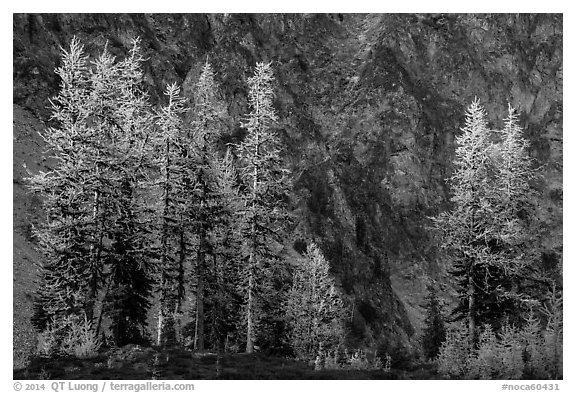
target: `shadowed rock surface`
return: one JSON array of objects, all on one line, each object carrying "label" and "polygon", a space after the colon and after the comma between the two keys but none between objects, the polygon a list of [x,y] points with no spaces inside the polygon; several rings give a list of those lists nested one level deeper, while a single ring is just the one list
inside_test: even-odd
[{"label": "shadowed rock surface", "polygon": [[[244,135],[238,124],[247,111],[247,79],[257,61],[272,61],[277,84],[275,106],[280,117],[279,130],[285,145],[285,159],[293,172],[295,188],[292,203],[297,219],[287,244],[298,253],[305,249],[305,238],[317,238],[343,291],[355,307],[351,319],[353,345],[379,347],[390,351],[413,352],[422,323],[425,286],[429,277],[446,282],[445,271],[428,228],[429,217],[449,207],[446,178],[450,176],[455,137],[463,123],[465,107],[477,96],[488,113],[491,128],[501,128],[509,102],[519,109],[521,123],[530,142],[530,154],[542,168],[543,180],[536,185],[543,195],[538,202],[539,219],[544,223],[541,237],[542,263],[552,269],[562,259],[562,87],[563,81],[562,16],[549,14],[521,15],[412,15],[408,14],[238,15],[17,14],[13,15],[14,176],[14,282],[15,352],[25,352],[35,339],[28,322],[37,259],[29,226],[41,220],[40,202],[26,192],[23,181],[27,168],[33,172],[50,165],[43,157],[42,140],[35,132],[49,125],[49,99],[57,93],[59,81],[53,71],[60,59],[60,46],[67,47],[73,35],[78,36],[89,54],[97,55],[106,44],[113,54],[122,58],[134,37],[140,36],[147,60],[144,71],[152,102],[157,103],[166,83],[181,82],[185,95],[190,96],[206,58],[213,64],[229,114],[226,142],[239,140]],[[450,303],[455,293],[447,284],[441,296]]]}]

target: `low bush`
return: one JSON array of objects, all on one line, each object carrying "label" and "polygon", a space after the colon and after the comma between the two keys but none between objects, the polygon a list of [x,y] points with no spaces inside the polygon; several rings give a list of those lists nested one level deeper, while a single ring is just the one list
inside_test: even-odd
[{"label": "low bush", "polygon": [[37,355],[43,357],[50,357],[58,352],[57,331],[52,325],[49,325],[47,329],[37,335]]},{"label": "low bush", "polygon": [[85,316],[83,319],[70,317],[65,322],[67,332],[61,344],[61,349],[65,354],[79,358],[87,358],[96,356],[101,345],[100,341],[93,330],[91,324]]},{"label": "low bush", "polygon": [[438,370],[440,373],[450,377],[463,377],[468,371],[468,366],[470,354],[469,341],[467,335],[466,329],[464,325],[459,325],[453,327],[447,331],[446,338],[441,347],[437,358]]},{"label": "low bush", "polygon": [[337,350],[325,353],[317,357],[313,367],[317,370],[325,369],[326,370],[362,370],[366,371],[373,370],[377,370],[390,371],[391,358],[387,353],[385,359],[385,363],[380,357],[374,356],[372,360],[369,359],[366,352],[360,349],[356,350],[351,353],[345,348],[341,353]]},{"label": "low bush", "polygon": [[519,379],[523,378],[538,379],[561,379],[563,374],[562,363],[562,322],[556,311],[548,319],[547,327],[543,330],[538,319],[531,313],[522,329],[506,323],[496,335],[489,324],[482,327],[476,347],[471,349],[468,344],[467,331],[463,325],[453,328],[447,332],[446,340],[443,344],[436,360],[439,372],[447,377],[473,379]]}]

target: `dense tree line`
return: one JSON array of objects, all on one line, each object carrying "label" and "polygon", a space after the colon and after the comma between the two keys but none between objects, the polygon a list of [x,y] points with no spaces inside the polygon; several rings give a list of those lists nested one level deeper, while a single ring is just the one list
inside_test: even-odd
[{"label": "dense tree line", "polygon": [[[253,77],[248,78],[249,111],[241,125],[247,134],[238,145],[219,146],[227,116],[210,63],[205,63],[190,102],[182,97],[178,84],[166,85],[164,103],[154,109],[143,86],[142,53],[137,39],[124,60],[116,60],[105,47],[99,58],[90,62],[77,38],[73,39],[69,50],[63,51],[61,66],[55,71],[61,79],[60,93],[52,100],[54,126],[42,133],[48,148],[57,163],[54,169],[29,177],[30,188],[43,198],[47,222],[35,230],[44,259],[40,265],[42,277],[34,304],[33,324],[42,335],[44,344],[62,348],[72,332],[84,332],[84,343],[98,341],[117,346],[133,343],[147,343],[161,346],[188,345],[199,351],[208,348],[220,351],[241,346],[250,354],[259,342],[289,342],[300,348],[317,351],[343,332],[328,326],[339,326],[339,294],[328,276],[328,263],[317,246],[311,246],[307,256],[296,265],[292,290],[278,276],[289,267],[282,254],[282,243],[290,216],[287,205],[290,188],[290,173],[282,162],[280,139],[275,129],[277,116],[273,106],[274,78],[270,64],[257,63]],[[314,307],[314,333],[310,336],[310,322],[294,317]],[[302,282],[305,271],[313,271],[318,281]],[[303,301],[297,287],[315,295]],[[150,312],[156,323],[154,327],[147,326]],[[284,321],[285,308],[294,318]]]},{"label": "dense tree line", "polygon": [[[211,65],[206,60],[190,101],[182,97],[178,84],[166,85],[164,103],[153,107],[143,86],[143,56],[137,39],[124,59],[116,60],[106,48],[99,57],[90,62],[78,40],[74,38],[55,73],[61,78],[60,92],[52,101],[54,126],[41,134],[57,164],[53,169],[30,176],[29,188],[43,198],[46,222],[34,230],[42,256],[40,285],[34,302],[33,324],[40,333],[44,353],[53,348],[72,354],[87,345],[145,343],[161,346],[188,346],[198,350],[244,350],[250,354],[263,344],[272,347],[287,345],[297,358],[310,360],[333,357],[333,364],[346,342],[346,307],[319,246],[310,240],[304,256],[288,261],[282,247],[290,219],[288,204],[291,191],[290,172],[284,165],[274,106],[274,75],[270,64],[256,63],[254,75],[248,78],[248,111],[240,125],[246,132],[240,143],[221,146],[227,115]],[[507,376],[536,375],[545,377],[561,375],[560,352],[562,332],[562,289],[539,269],[532,241],[537,230],[534,181],[537,177],[516,112],[510,107],[502,130],[489,130],[484,109],[475,100],[467,111],[462,133],[457,136],[453,175],[447,180],[451,190],[451,209],[433,218],[458,296],[458,304],[449,317],[443,314],[436,287],[430,286],[422,345],[427,358],[437,358],[441,369],[452,376],[493,377],[501,364]],[[522,360],[509,348],[524,347]],[[448,322],[463,320],[465,324],[456,328]],[[147,326],[152,313],[156,325]]]},{"label": "dense tree line", "polygon": [[[561,343],[562,329],[561,292],[553,276],[548,276],[540,267],[538,250],[534,246],[538,225],[536,214],[537,193],[531,183],[537,179],[537,171],[527,152],[528,142],[523,138],[518,116],[510,105],[503,130],[490,130],[485,113],[477,99],[467,110],[465,124],[461,134],[457,136],[453,175],[448,180],[452,194],[452,208],[436,216],[433,221],[449,264],[449,270],[458,294],[458,304],[451,314],[451,320],[466,322],[452,327],[443,343],[438,341],[445,328],[439,321],[438,305],[432,296],[429,300],[427,324],[424,339],[427,356],[434,356],[440,348],[438,360],[444,373],[455,376],[477,378],[502,377],[499,367],[509,368],[509,372],[503,371],[504,378],[519,378],[523,376],[558,377],[561,373]],[[537,340],[548,355],[546,364],[539,362],[535,372],[529,356],[537,356],[527,335]],[[509,351],[516,347],[519,353]]]}]

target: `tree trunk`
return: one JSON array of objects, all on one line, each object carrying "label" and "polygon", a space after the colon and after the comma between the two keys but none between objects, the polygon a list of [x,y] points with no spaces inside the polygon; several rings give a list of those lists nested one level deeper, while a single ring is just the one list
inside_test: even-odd
[{"label": "tree trunk", "polygon": [[473,348],[475,341],[476,330],[475,311],[475,289],[473,279],[473,266],[469,269],[468,282],[468,315],[467,317],[468,321],[469,333],[469,337],[470,347]]},{"label": "tree trunk", "polygon": [[247,316],[247,336],[246,353],[253,353],[254,347],[254,341],[253,312],[253,304],[254,300],[253,295],[254,277],[253,260],[254,258],[252,253],[249,259],[249,272],[248,293]]},{"label": "tree trunk", "polygon": [[101,325],[104,313],[104,307],[106,299],[107,296],[113,280],[111,276],[110,276],[106,285],[106,287],[99,302],[99,307],[100,307],[96,325],[95,332],[96,336],[99,337],[100,333]]},{"label": "tree trunk", "polygon": [[[249,271],[248,294],[247,321],[247,336],[246,353],[253,353],[254,349],[254,325],[253,321],[254,317],[253,313],[254,299],[253,291],[255,284],[254,274],[255,274],[256,223],[256,204],[258,188],[258,179],[259,173],[257,165],[254,165],[253,172],[253,179],[251,201],[252,217],[250,237],[252,242],[249,260]],[[256,147],[254,157],[259,157],[259,143],[258,132],[257,130]],[[255,110],[258,117],[259,112],[259,99],[257,99]]]},{"label": "tree trunk", "polygon": [[[184,266],[186,255],[185,239],[183,226],[180,228],[179,251],[178,280],[177,295],[174,312],[174,325],[176,337],[176,342],[180,344],[184,344],[184,338],[182,332],[182,321],[181,319],[183,302],[185,295],[185,275]],[[181,216],[181,222],[183,222],[183,218]]]},{"label": "tree trunk", "polygon": [[197,253],[197,277],[198,281],[197,286],[197,307],[196,314],[195,337],[195,342],[194,346],[196,350],[204,350],[204,260],[205,256],[203,248],[204,248],[205,239],[202,236]]},{"label": "tree trunk", "polygon": [[162,337],[163,321],[162,307],[161,304],[158,313],[157,335],[157,346],[160,346],[161,344]]},{"label": "tree trunk", "polygon": [[167,218],[170,205],[169,201],[170,183],[170,144],[169,140],[166,140],[165,151],[166,164],[165,165],[165,174],[163,192],[163,202],[161,242],[160,250],[161,256],[161,274],[160,285],[161,291],[158,315],[158,320],[157,345],[161,346],[164,326],[164,317],[166,313],[165,310],[169,310],[168,304],[169,302],[168,298],[172,296],[169,293],[169,276],[167,272],[173,266],[170,266],[170,260],[168,257],[168,233],[169,229],[168,218]]},{"label": "tree trunk", "polygon": [[216,377],[219,379],[221,375],[222,367],[222,360],[223,346],[224,348],[222,337],[219,335],[217,335],[217,349],[216,370]]},{"label": "tree trunk", "polygon": [[[206,221],[208,217],[204,210],[208,207],[207,201],[208,195],[208,178],[204,176],[204,169],[200,169],[198,173],[198,181],[202,187],[202,191],[199,210],[199,221],[198,232],[199,242],[197,254],[197,290],[196,297],[197,307],[194,346],[196,350],[204,350],[204,281],[205,267],[205,257],[207,246],[207,225]],[[208,166],[207,154],[206,133],[204,136],[202,151],[202,167],[205,168]],[[203,127],[207,128],[206,121]]]},{"label": "tree trunk", "polygon": [[86,307],[86,315],[88,320],[92,322],[94,315],[96,304],[95,305],[98,289],[98,282],[99,278],[97,274],[98,266],[100,263],[100,256],[102,245],[103,232],[100,227],[100,222],[98,219],[100,199],[100,193],[97,189],[94,193],[93,212],[92,217],[95,223],[95,236],[99,236],[98,248],[95,250],[94,244],[91,244],[90,251],[92,261],[90,283],[90,292]]}]

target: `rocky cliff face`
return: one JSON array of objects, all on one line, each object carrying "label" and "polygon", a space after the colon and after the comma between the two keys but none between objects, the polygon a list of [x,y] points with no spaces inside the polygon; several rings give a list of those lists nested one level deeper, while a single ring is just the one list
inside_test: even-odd
[{"label": "rocky cliff face", "polygon": [[[409,348],[421,327],[423,294],[427,276],[442,280],[443,266],[427,228],[428,217],[448,207],[449,191],[444,180],[450,175],[454,136],[462,125],[465,107],[477,96],[487,110],[492,127],[501,127],[508,101],[518,107],[533,157],[542,167],[545,179],[537,185],[542,192],[539,214],[547,227],[540,241],[544,263],[555,265],[562,256],[562,17],[557,15],[202,15],[18,15],[14,15],[14,184],[15,232],[23,233],[34,216],[34,203],[21,187],[22,163],[37,167],[45,164],[39,156],[41,141],[26,133],[26,121],[49,121],[48,99],[59,89],[54,70],[59,60],[59,46],[66,47],[74,34],[79,37],[90,54],[97,54],[106,43],[114,55],[123,56],[132,37],[141,36],[147,57],[146,78],[153,102],[157,102],[166,83],[180,81],[189,96],[206,57],[213,65],[229,110],[228,140],[242,138],[239,122],[246,109],[247,80],[256,61],[273,61],[277,84],[276,106],[280,119],[279,130],[285,143],[285,158],[293,172],[295,185],[293,205],[298,219],[287,243],[300,252],[308,238],[315,238],[325,253],[342,288],[355,307],[351,319],[356,344]],[[15,253],[14,266],[31,266]],[[28,286],[22,293],[30,293],[35,288]],[[445,298],[452,296],[447,286]]]}]

